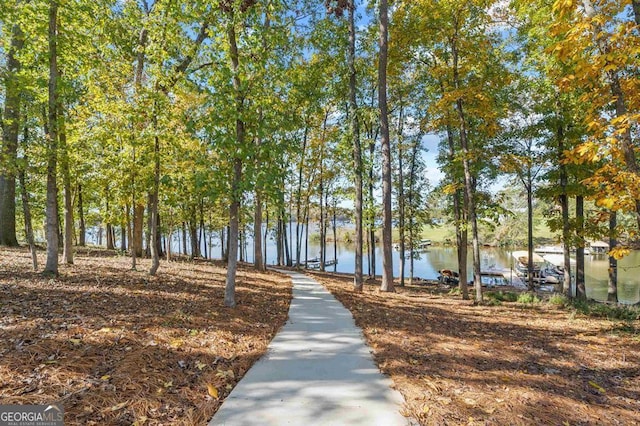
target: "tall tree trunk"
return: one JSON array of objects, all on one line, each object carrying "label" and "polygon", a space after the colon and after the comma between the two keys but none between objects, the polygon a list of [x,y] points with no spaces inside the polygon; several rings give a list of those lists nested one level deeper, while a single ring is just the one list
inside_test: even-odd
[{"label": "tall tree trunk", "polygon": [[265,223],[263,239],[263,263],[265,266],[265,270],[268,263],[267,252],[268,237],[269,223],[269,211],[268,204],[266,204],[265,207]]},{"label": "tall tree trunk", "polygon": [[375,219],[375,214],[373,213],[375,209],[374,188],[374,167],[375,145],[375,138],[371,138],[371,141],[369,145],[370,162],[369,173],[369,195],[369,218],[368,222],[369,246],[369,254],[370,270],[369,274],[370,278],[375,278],[376,272],[376,250]]},{"label": "tall tree trunk", "polygon": [[583,196],[576,196],[576,214],[577,230],[576,230],[578,241],[576,252],[576,297],[582,300],[586,300],[585,275],[585,257],[584,248],[585,244],[584,235],[584,200]]},{"label": "tall tree trunk", "polygon": [[48,120],[47,173],[46,220],[46,229],[47,251],[46,263],[44,273],[58,276],[58,257],[59,249],[58,226],[58,211],[57,198],[58,194],[57,179],[58,121],[57,113],[58,97],[57,39],[57,20],[58,4],[57,0],[50,0],[49,7],[49,26],[48,30],[49,62],[48,102],[49,114]]},{"label": "tall tree trunk", "polygon": [[112,226],[109,222],[106,225],[106,247],[109,251],[114,249],[114,242],[113,237]]},{"label": "tall tree trunk", "polygon": [[16,231],[15,181],[17,166],[16,162],[20,124],[20,112],[21,106],[20,85],[17,76],[20,72],[22,67],[16,55],[24,46],[24,35],[19,25],[13,25],[11,32],[11,42],[5,65],[5,91],[4,96],[5,106],[2,123],[2,148],[0,155],[3,160],[3,166],[0,170],[0,245],[13,246],[18,246]]},{"label": "tall tree trunk", "polygon": [[[467,219],[471,223],[472,233],[473,268],[474,284],[477,302],[481,302],[483,298],[482,294],[480,270],[480,255],[477,220],[473,179],[470,162],[471,156],[469,145],[466,120],[462,98],[456,99],[456,108],[460,124],[460,143],[462,150],[465,194],[465,198],[468,209],[467,212]],[[458,52],[455,38],[451,42],[451,46],[453,57],[453,65],[454,87],[460,89],[460,82],[458,64]]]},{"label": "tall tree trunk", "polygon": [[155,130],[154,143],[154,174],[153,187],[150,199],[150,221],[151,225],[150,240],[150,249],[152,264],[149,273],[152,277],[156,274],[159,267],[161,254],[158,247],[159,229],[158,203],[160,179],[160,142],[157,129],[157,109],[154,101],[154,111],[153,122]]},{"label": "tall tree trunk", "polygon": [[528,263],[527,267],[528,273],[528,291],[535,291],[534,276],[533,247],[533,191],[532,184],[533,186],[530,167],[528,170],[528,179],[526,184],[527,198],[527,237],[528,259]]},{"label": "tall tree trunk", "polygon": [[[617,280],[617,259],[609,254],[608,284],[608,301],[616,303],[618,302]],[[616,231],[617,223],[617,211],[611,211],[609,221],[609,247],[612,249],[617,246],[617,229]]]},{"label": "tall tree trunk", "polygon": [[82,185],[78,183],[77,187],[78,199],[78,206],[79,228],[79,246],[84,247],[86,244],[86,228],[84,214],[84,209],[82,191]]},{"label": "tall tree trunk", "polygon": [[150,258],[151,256],[151,245],[152,231],[151,233],[152,225],[152,203],[153,193],[152,195],[153,190],[147,194],[147,228],[146,232],[144,236],[145,241],[144,246],[144,256]]},{"label": "tall tree trunk", "polygon": [[640,26],[640,0],[632,0],[632,6],[634,14],[635,21],[636,25]]},{"label": "tall tree trunk", "polygon": [[256,199],[255,202],[256,204],[254,214],[254,234],[253,238],[254,242],[254,265],[257,271],[261,271],[265,270],[265,265],[262,253],[262,218],[263,212],[262,207],[262,198],[260,193],[257,190],[255,195]]},{"label": "tall tree trunk", "polygon": [[[182,254],[186,256],[188,252],[187,247],[187,237],[186,228],[186,224],[183,220],[181,228],[182,238]],[[224,250],[224,232],[222,236],[223,240],[223,252]]]},{"label": "tall tree trunk", "polygon": [[301,222],[302,194],[303,173],[304,167],[304,160],[305,160],[309,127],[305,124],[304,134],[303,135],[302,148],[300,156],[300,161],[298,171],[298,182],[296,194],[296,266],[300,267],[301,259],[301,250],[303,226]]},{"label": "tall tree trunk", "polygon": [[349,80],[349,104],[350,128],[353,145],[353,156],[355,175],[355,219],[356,223],[355,236],[355,256],[354,279],[354,291],[361,292],[363,288],[363,215],[363,182],[362,175],[363,171],[361,145],[360,140],[359,117],[357,101],[357,74],[355,65],[356,55],[356,37],[355,14],[355,4],[354,0],[348,0],[349,41],[348,56]]},{"label": "tall tree trunk", "polygon": [[63,259],[66,264],[73,264],[73,244],[74,228],[73,205],[71,185],[70,169],[67,143],[64,111],[59,102],[58,104],[59,136],[61,163],[63,181],[64,199],[64,218]]},{"label": "tall tree trunk", "polygon": [[[454,215],[456,235],[457,254],[459,281],[459,288],[461,292],[463,300],[467,300],[469,297],[468,293],[467,276],[467,227],[462,225],[465,221],[465,216],[463,212],[466,211],[466,204],[463,200],[461,204],[461,198],[467,200],[458,188],[453,194]],[[455,160],[455,142],[453,130],[451,125],[447,124],[446,128],[448,145],[448,159],[452,164]],[[441,83],[441,88],[444,94],[444,88]],[[449,178],[455,179],[454,175]]]},{"label": "tall tree trunk", "polygon": [[403,125],[404,121],[402,99],[400,99],[400,108],[398,120],[398,125],[397,129],[398,133],[398,209],[399,243],[400,254],[399,263],[400,286],[404,288],[405,282],[404,276],[405,274],[405,205],[404,190],[404,172],[403,157],[404,153],[403,148]]},{"label": "tall tree trunk", "polygon": [[[233,175],[231,185],[231,198],[229,231],[230,243],[228,247],[229,255],[228,257],[224,304],[228,307],[235,307],[235,279],[236,279],[239,220],[241,197],[242,162],[241,158],[237,157],[233,159]],[[244,106],[244,101],[239,73],[239,56],[236,38],[235,21],[233,12],[229,12],[229,22],[227,32],[230,54],[231,65],[233,74],[233,84],[235,95],[236,123],[235,122],[236,142],[240,148],[244,146],[245,132],[245,124],[241,117],[242,117]]]},{"label": "tall tree trunk", "polygon": [[284,264],[283,231],[283,226],[282,211],[283,210],[279,209],[277,223],[276,235],[277,255],[277,266],[283,266]]},{"label": "tall tree trunk", "polygon": [[[24,160],[24,166],[19,169],[18,176],[21,189],[21,195],[25,228],[25,233],[31,254],[34,272],[38,270],[38,263],[34,238],[31,214],[29,200],[29,194],[26,185],[25,169],[28,163],[25,155]],[[26,126],[24,132],[25,136],[24,139],[26,144],[28,131]]]},{"label": "tall tree trunk", "polygon": [[382,238],[383,248],[383,269],[381,291],[388,292],[394,292],[392,253],[392,206],[391,157],[387,99],[387,67],[388,45],[388,7],[387,0],[380,0],[379,5],[379,25],[380,23],[378,74],[378,94],[380,114],[381,141],[382,153],[382,188],[383,222]]},{"label": "tall tree trunk", "polygon": [[120,228],[121,236],[120,246],[120,250],[124,253],[126,252],[127,246],[127,226],[123,224]]},{"label": "tall tree trunk", "polygon": [[334,196],[333,203],[333,210],[332,223],[333,239],[334,259],[333,257],[334,265],[334,272],[338,271],[337,270],[337,201],[335,197]]},{"label": "tall tree trunk", "polygon": [[[569,197],[567,192],[568,182],[567,168],[563,161],[565,148],[564,143],[565,139],[564,132],[564,127],[560,117],[558,117],[558,124],[556,132],[556,136],[558,140],[558,162],[560,165],[560,183],[561,193],[559,197],[559,202],[561,207],[562,227],[563,255],[564,273],[561,292],[567,295],[571,295],[571,266],[570,259],[571,241],[569,215]],[[562,111],[560,101],[557,102],[558,114]]]}]

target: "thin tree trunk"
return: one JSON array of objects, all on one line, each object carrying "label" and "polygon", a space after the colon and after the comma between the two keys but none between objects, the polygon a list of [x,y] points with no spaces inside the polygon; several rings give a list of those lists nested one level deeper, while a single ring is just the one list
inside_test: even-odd
[{"label": "thin tree trunk", "polygon": [[84,247],[86,244],[86,228],[84,214],[84,209],[82,193],[82,185],[78,183],[77,187],[78,199],[78,206],[79,228],[79,246]]},{"label": "thin tree trunk", "polygon": [[357,101],[357,74],[355,65],[356,57],[356,37],[355,14],[355,4],[354,0],[348,0],[349,41],[348,56],[349,80],[349,102],[350,128],[353,145],[353,157],[355,173],[355,209],[356,213],[355,248],[354,287],[354,291],[359,292],[363,290],[363,205],[363,190],[362,175],[363,171],[361,145],[360,140],[359,117]]},{"label": "thin tree trunk", "polygon": [[152,191],[148,193],[147,202],[147,231],[145,235],[145,240],[144,253],[145,257],[150,258],[151,256],[151,251],[152,229],[152,223],[153,217],[152,213],[153,195],[153,188]]},{"label": "thin tree trunk", "polygon": [[150,237],[150,251],[152,263],[149,273],[152,277],[157,273],[160,263],[160,256],[161,254],[158,248],[159,229],[158,203],[160,179],[160,142],[157,129],[158,125],[157,118],[157,111],[155,101],[154,106],[153,123],[155,131],[154,142],[154,174],[153,187],[150,200],[150,217],[149,219],[151,224]]},{"label": "thin tree trunk", "polygon": [[337,207],[337,201],[335,197],[334,196],[333,203],[333,210],[332,225],[333,237],[334,259],[333,257],[334,265],[334,272],[338,271],[337,270],[337,211],[336,213]]},{"label": "thin tree trunk", "polygon": [[527,267],[528,273],[528,291],[535,291],[534,274],[533,251],[533,193],[531,171],[532,170],[528,169],[528,179],[526,184],[527,196],[527,237],[528,259],[528,263]]},{"label": "thin tree trunk", "polygon": [[[560,181],[561,193],[559,197],[559,202],[561,207],[562,225],[563,257],[564,273],[561,292],[567,295],[571,295],[571,270],[570,255],[571,243],[570,238],[569,205],[569,199],[567,191],[568,183],[567,168],[563,161],[564,157],[564,142],[565,138],[564,133],[564,129],[560,117],[558,117],[557,137],[558,141],[558,162],[560,165]],[[558,115],[562,109],[558,100]]]},{"label": "thin tree trunk", "polygon": [[382,239],[383,247],[383,269],[381,291],[388,292],[394,292],[392,256],[392,205],[391,158],[387,98],[387,66],[388,44],[388,7],[387,0],[379,0],[379,15],[380,33],[379,42],[378,83],[379,87],[378,92],[380,115],[382,158],[382,177],[383,221]]},{"label": "thin tree trunk", "polygon": [[[38,263],[34,238],[29,200],[29,194],[26,186],[25,169],[27,165],[27,159],[25,156],[24,161],[24,167],[19,169],[18,177],[21,189],[21,195],[25,228],[25,233],[31,254],[33,267],[34,271],[37,271],[38,267]],[[25,142],[27,138],[27,129],[25,126]]]},{"label": "thin tree trunk", "polygon": [[[608,284],[608,301],[616,303],[618,302],[617,280],[617,259],[609,254]],[[617,246],[616,228],[617,226],[617,212],[611,210],[609,221],[609,246],[611,250]]]},{"label": "thin tree trunk", "polygon": [[121,229],[121,241],[120,248],[123,253],[125,253],[127,248],[127,233],[126,226],[122,225],[120,229]]},{"label": "thin tree trunk", "polygon": [[57,110],[58,98],[57,39],[57,20],[58,4],[57,0],[50,0],[49,7],[49,27],[48,31],[49,59],[48,105],[49,111],[48,123],[47,152],[48,157],[47,166],[46,225],[47,255],[44,273],[58,276],[58,255],[59,251],[58,224],[58,211],[57,198],[58,194],[57,179],[58,124]]},{"label": "thin tree trunk", "polygon": [[268,237],[269,223],[269,210],[268,205],[269,204],[265,205],[265,226],[263,242],[264,249],[264,253],[263,262],[265,266],[265,270],[268,263],[267,252]]},{"label": "thin tree trunk", "polygon": [[64,111],[59,102],[58,104],[59,136],[62,175],[63,179],[64,201],[64,222],[63,257],[65,264],[73,264],[73,245],[74,227],[73,208],[69,160],[66,133]]},{"label": "thin tree trunk", "polygon": [[[180,254],[187,255],[188,251],[187,250],[187,239],[186,228],[186,224],[183,220],[181,229],[182,233],[182,253]],[[223,251],[224,249],[224,241],[223,243]]]},{"label": "thin tree trunk", "polygon": [[[233,175],[231,185],[231,198],[229,231],[230,243],[228,247],[229,253],[227,265],[227,274],[226,279],[224,304],[228,307],[235,307],[236,303],[235,298],[235,279],[236,279],[239,220],[241,198],[242,162],[241,158],[237,157],[233,159]],[[239,147],[243,147],[245,138],[245,124],[241,117],[244,109],[244,103],[239,72],[239,57],[233,12],[229,12],[229,22],[227,32],[230,54],[231,65],[233,74],[233,86],[235,93],[235,97],[236,121],[235,125],[236,141]]]},{"label": "thin tree trunk", "polygon": [[[459,281],[458,285],[462,295],[463,301],[469,299],[467,280],[467,235],[466,226],[462,227],[465,218],[463,212],[466,211],[466,203],[461,204],[461,198],[465,199],[467,198],[461,195],[461,190],[456,190],[453,194],[454,215],[456,234],[457,253]],[[455,143],[453,131],[451,125],[447,124],[446,128],[448,145],[448,152],[449,160],[452,164],[455,160]],[[444,88],[441,83],[441,89],[444,94]],[[455,177],[449,176],[453,179]]]},{"label": "thin tree trunk", "polygon": [[306,124],[305,127],[303,137],[301,154],[298,172],[298,184],[296,196],[296,266],[300,266],[302,232],[301,215],[303,170],[307,144],[308,134],[308,127]]},{"label": "thin tree trunk", "polygon": [[576,196],[576,223],[577,227],[576,231],[578,239],[576,254],[576,297],[579,299],[586,300],[585,275],[584,232],[584,200],[583,196]]},{"label": "thin tree trunk", "polygon": [[265,265],[262,253],[262,217],[263,213],[262,206],[262,198],[260,193],[257,190],[255,195],[256,199],[256,204],[254,212],[254,265],[257,271],[265,271]]},{"label": "thin tree trunk", "polygon": [[[456,99],[456,108],[460,124],[460,141],[463,157],[463,164],[465,196],[467,207],[467,219],[471,223],[472,233],[473,269],[474,281],[474,285],[476,296],[476,301],[481,302],[483,298],[482,293],[480,274],[480,258],[478,232],[475,201],[474,186],[470,162],[471,156],[468,139],[466,119],[462,98]],[[455,40],[452,40],[451,45],[453,57],[453,63],[454,85],[456,89],[460,89],[460,82],[458,64],[458,52]]]},{"label": "thin tree trunk", "polygon": [[402,99],[401,99],[397,131],[398,129],[398,204],[399,242],[400,255],[399,264],[400,286],[404,288],[405,282],[404,276],[405,272],[405,210],[403,158],[404,153],[403,148],[403,124],[404,120],[403,111]]}]

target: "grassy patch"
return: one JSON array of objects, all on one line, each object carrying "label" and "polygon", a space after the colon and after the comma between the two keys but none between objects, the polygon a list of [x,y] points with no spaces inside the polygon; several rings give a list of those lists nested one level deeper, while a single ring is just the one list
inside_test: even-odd
[{"label": "grassy patch", "polygon": [[519,295],[517,299],[518,304],[519,303],[526,304],[537,304],[541,301],[535,293],[527,292]]},{"label": "grassy patch", "polygon": [[566,296],[564,294],[556,293],[555,293],[549,298],[548,303],[551,305],[558,307],[565,307],[569,305],[570,303],[570,299]]},{"label": "grassy patch", "polygon": [[518,299],[518,294],[514,292],[504,291],[490,291],[485,293],[485,297],[490,300],[494,300],[500,302],[516,302]]},{"label": "grassy patch", "polygon": [[615,304],[609,304],[592,301],[588,301],[575,299],[571,302],[571,306],[576,312],[587,316],[601,318],[606,318],[610,320],[635,321],[640,319],[640,307]]}]

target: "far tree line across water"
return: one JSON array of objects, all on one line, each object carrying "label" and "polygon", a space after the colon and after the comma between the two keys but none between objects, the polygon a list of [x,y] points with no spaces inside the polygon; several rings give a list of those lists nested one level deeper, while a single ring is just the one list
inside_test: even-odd
[{"label": "far tree line across water", "polygon": [[[126,250],[135,269],[141,256],[152,257],[151,276],[158,272],[163,251],[162,239],[178,231],[188,234],[194,255],[206,229],[220,231],[227,267],[225,305],[235,306],[235,267],[250,234],[254,267],[264,269],[266,239],[275,239],[277,264],[300,264],[310,224],[317,224],[322,254],[336,237],[339,219],[353,221],[354,290],[362,290],[365,258],[378,256],[371,242],[382,236],[382,291],[394,291],[392,243],[397,242],[400,285],[404,285],[406,254],[418,245],[425,225],[435,221],[453,226],[462,298],[468,298],[466,282],[473,280],[475,298],[481,301],[481,245],[490,238],[501,245],[524,239],[529,252],[527,269],[532,272],[535,222],[544,221],[563,246],[565,284],[574,274],[578,298],[586,298],[584,246],[587,239],[604,239],[609,245],[608,301],[617,302],[617,263],[640,237],[640,169],[636,155],[640,116],[639,41],[640,1],[564,1],[397,1],[390,8],[385,0],[370,8],[354,0],[230,0],[181,2],[96,0],[91,2],[14,1],[0,6],[0,112],[2,147],[0,159],[0,245],[28,243],[34,252],[34,232],[45,231],[47,252],[45,273],[58,275],[60,245],[64,264],[73,264],[74,245],[85,245],[88,228],[103,227],[106,247]],[[425,136],[439,137],[438,163],[445,178],[435,184],[424,161]],[[497,181],[509,182],[501,192],[492,189]],[[472,274],[467,274],[467,258],[471,258]]]}]

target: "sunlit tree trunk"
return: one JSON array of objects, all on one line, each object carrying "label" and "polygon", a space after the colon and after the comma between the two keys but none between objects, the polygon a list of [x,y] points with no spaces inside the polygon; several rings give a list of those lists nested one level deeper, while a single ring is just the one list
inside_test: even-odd
[{"label": "sunlit tree trunk", "polygon": [[[457,189],[452,195],[453,201],[457,251],[459,282],[459,289],[464,300],[468,300],[467,271],[466,267],[467,257],[467,231],[463,224],[465,222],[464,211],[466,211],[466,207],[461,200],[463,197],[460,190]],[[451,164],[455,161],[455,151],[456,151],[454,134],[451,125],[447,124],[446,128],[448,147],[448,159]],[[455,178],[452,173],[451,178]],[[442,91],[444,91],[441,84]]]},{"label": "sunlit tree trunk", "polygon": [[[462,159],[464,176],[465,198],[467,210],[467,221],[471,224],[474,286],[477,301],[482,301],[482,294],[480,270],[480,253],[474,189],[474,184],[471,169],[471,155],[469,145],[466,118],[463,105],[463,100],[459,97],[456,101],[456,108],[460,124],[460,143],[462,151]],[[453,57],[453,69],[454,85],[456,89],[460,89],[460,82],[458,64],[458,53],[455,39],[451,41],[451,46]],[[462,275],[459,280],[462,280]]]},{"label": "sunlit tree trunk", "polygon": [[58,100],[58,79],[57,56],[57,20],[58,4],[57,0],[49,0],[49,25],[48,29],[49,63],[48,104],[47,167],[46,225],[46,232],[47,250],[46,263],[44,273],[58,276],[58,255],[59,251],[58,224],[58,211],[57,198],[58,194],[57,179],[58,124],[57,110]]},{"label": "sunlit tree trunk", "polygon": [[[616,303],[618,302],[617,279],[617,260],[614,256],[609,256],[608,283],[608,294],[607,301]],[[617,212],[611,210],[609,220],[609,247],[612,249],[617,246],[616,228],[617,226]]]},{"label": "sunlit tree trunk", "polygon": [[378,81],[379,87],[378,92],[380,115],[382,158],[382,187],[383,221],[382,239],[383,249],[383,269],[381,291],[392,292],[394,290],[392,256],[392,215],[391,198],[392,194],[391,173],[391,157],[387,99],[387,64],[388,42],[388,9],[387,0],[380,0],[379,7],[379,22],[380,26],[379,45]]},{"label": "sunlit tree trunk", "polygon": [[152,263],[149,273],[152,277],[157,273],[160,263],[160,252],[158,248],[159,228],[158,205],[160,178],[160,142],[158,134],[158,129],[156,105],[154,101],[154,106],[153,123],[155,132],[154,141],[154,172],[153,187],[150,202],[150,217],[149,219],[151,224],[150,237],[150,251]]},{"label": "sunlit tree trunk", "polygon": [[73,249],[74,227],[73,206],[69,159],[66,132],[65,118],[63,108],[58,103],[59,137],[62,178],[63,178],[64,206],[64,227],[63,250],[63,259],[66,264],[73,264]]},{"label": "sunlit tree trunk", "polygon": [[576,230],[578,241],[576,252],[576,297],[579,299],[586,300],[585,275],[585,257],[584,248],[585,244],[584,235],[584,200],[583,196],[576,196]]},{"label": "sunlit tree trunk", "polygon": [[[19,169],[18,173],[23,211],[25,230],[25,235],[29,246],[32,259],[33,270],[38,271],[38,263],[31,216],[29,193],[26,184],[25,170],[28,163],[26,156],[22,158],[24,163]],[[28,138],[28,128],[25,126],[24,133],[24,139],[25,145]]]},{"label": "sunlit tree trunk", "polygon": [[[235,283],[238,258],[238,243],[239,221],[241,197],[242,161],[239,157],[233,158],[233,173],[231,185],[231,204],[229,210],[230,217],[229,226],[229,237],[230,241],[228,249],[227,273],[225,287],[225,293],[224,304],[228,307],[235,307]],[[231,67],[233,74],[233,85],[235,93],[235,106],[237,118],[235,123],[236,143],[240,146],[244,146],[245,134],[245,124],[241,117],[244,109],[244,100],[241,91],[242,85],[239,74],[239,55],[236,37],[235,20],[232,12],[230,12],[227,33],[230,52]]]},{"label": "sunlit tree trunk", "polygon": [[405,282],[405,242],[405,206],[404,183],[404,169],[403,158],[404,154],[403,139],[403,123],[404,121],[402,99],[401,100],[397,129],[398,131],[398,149],[398,193],[397,197],[398,201],[398,216],[399,238],[399,268],[400,286],[404,288]]},{"label": "sunlit tree trunk", "polygon": [[354,290],[358,292],[362,291],[363,287],[363,187],[363,183],[362,175],[363,171],[357,99],[357,77],[355,64],[356,56],[356,37],[355,14],[355,4],[354,0],[348,0],[349,42],[348,56],[349,78],[349,106],[350,126],[351,136],[353,144],[353,155],[355,178],[355,210],[356,214],[354,284]]},{"label": "sunlit tree trunk", "polygon": [[77,186],[78,202],[78,208],[79,230],[79,241],[78,245],[82,247],[86,245],[86,228],[84,215],[83,194],[82,189],[82,185],[78,184]]}]

